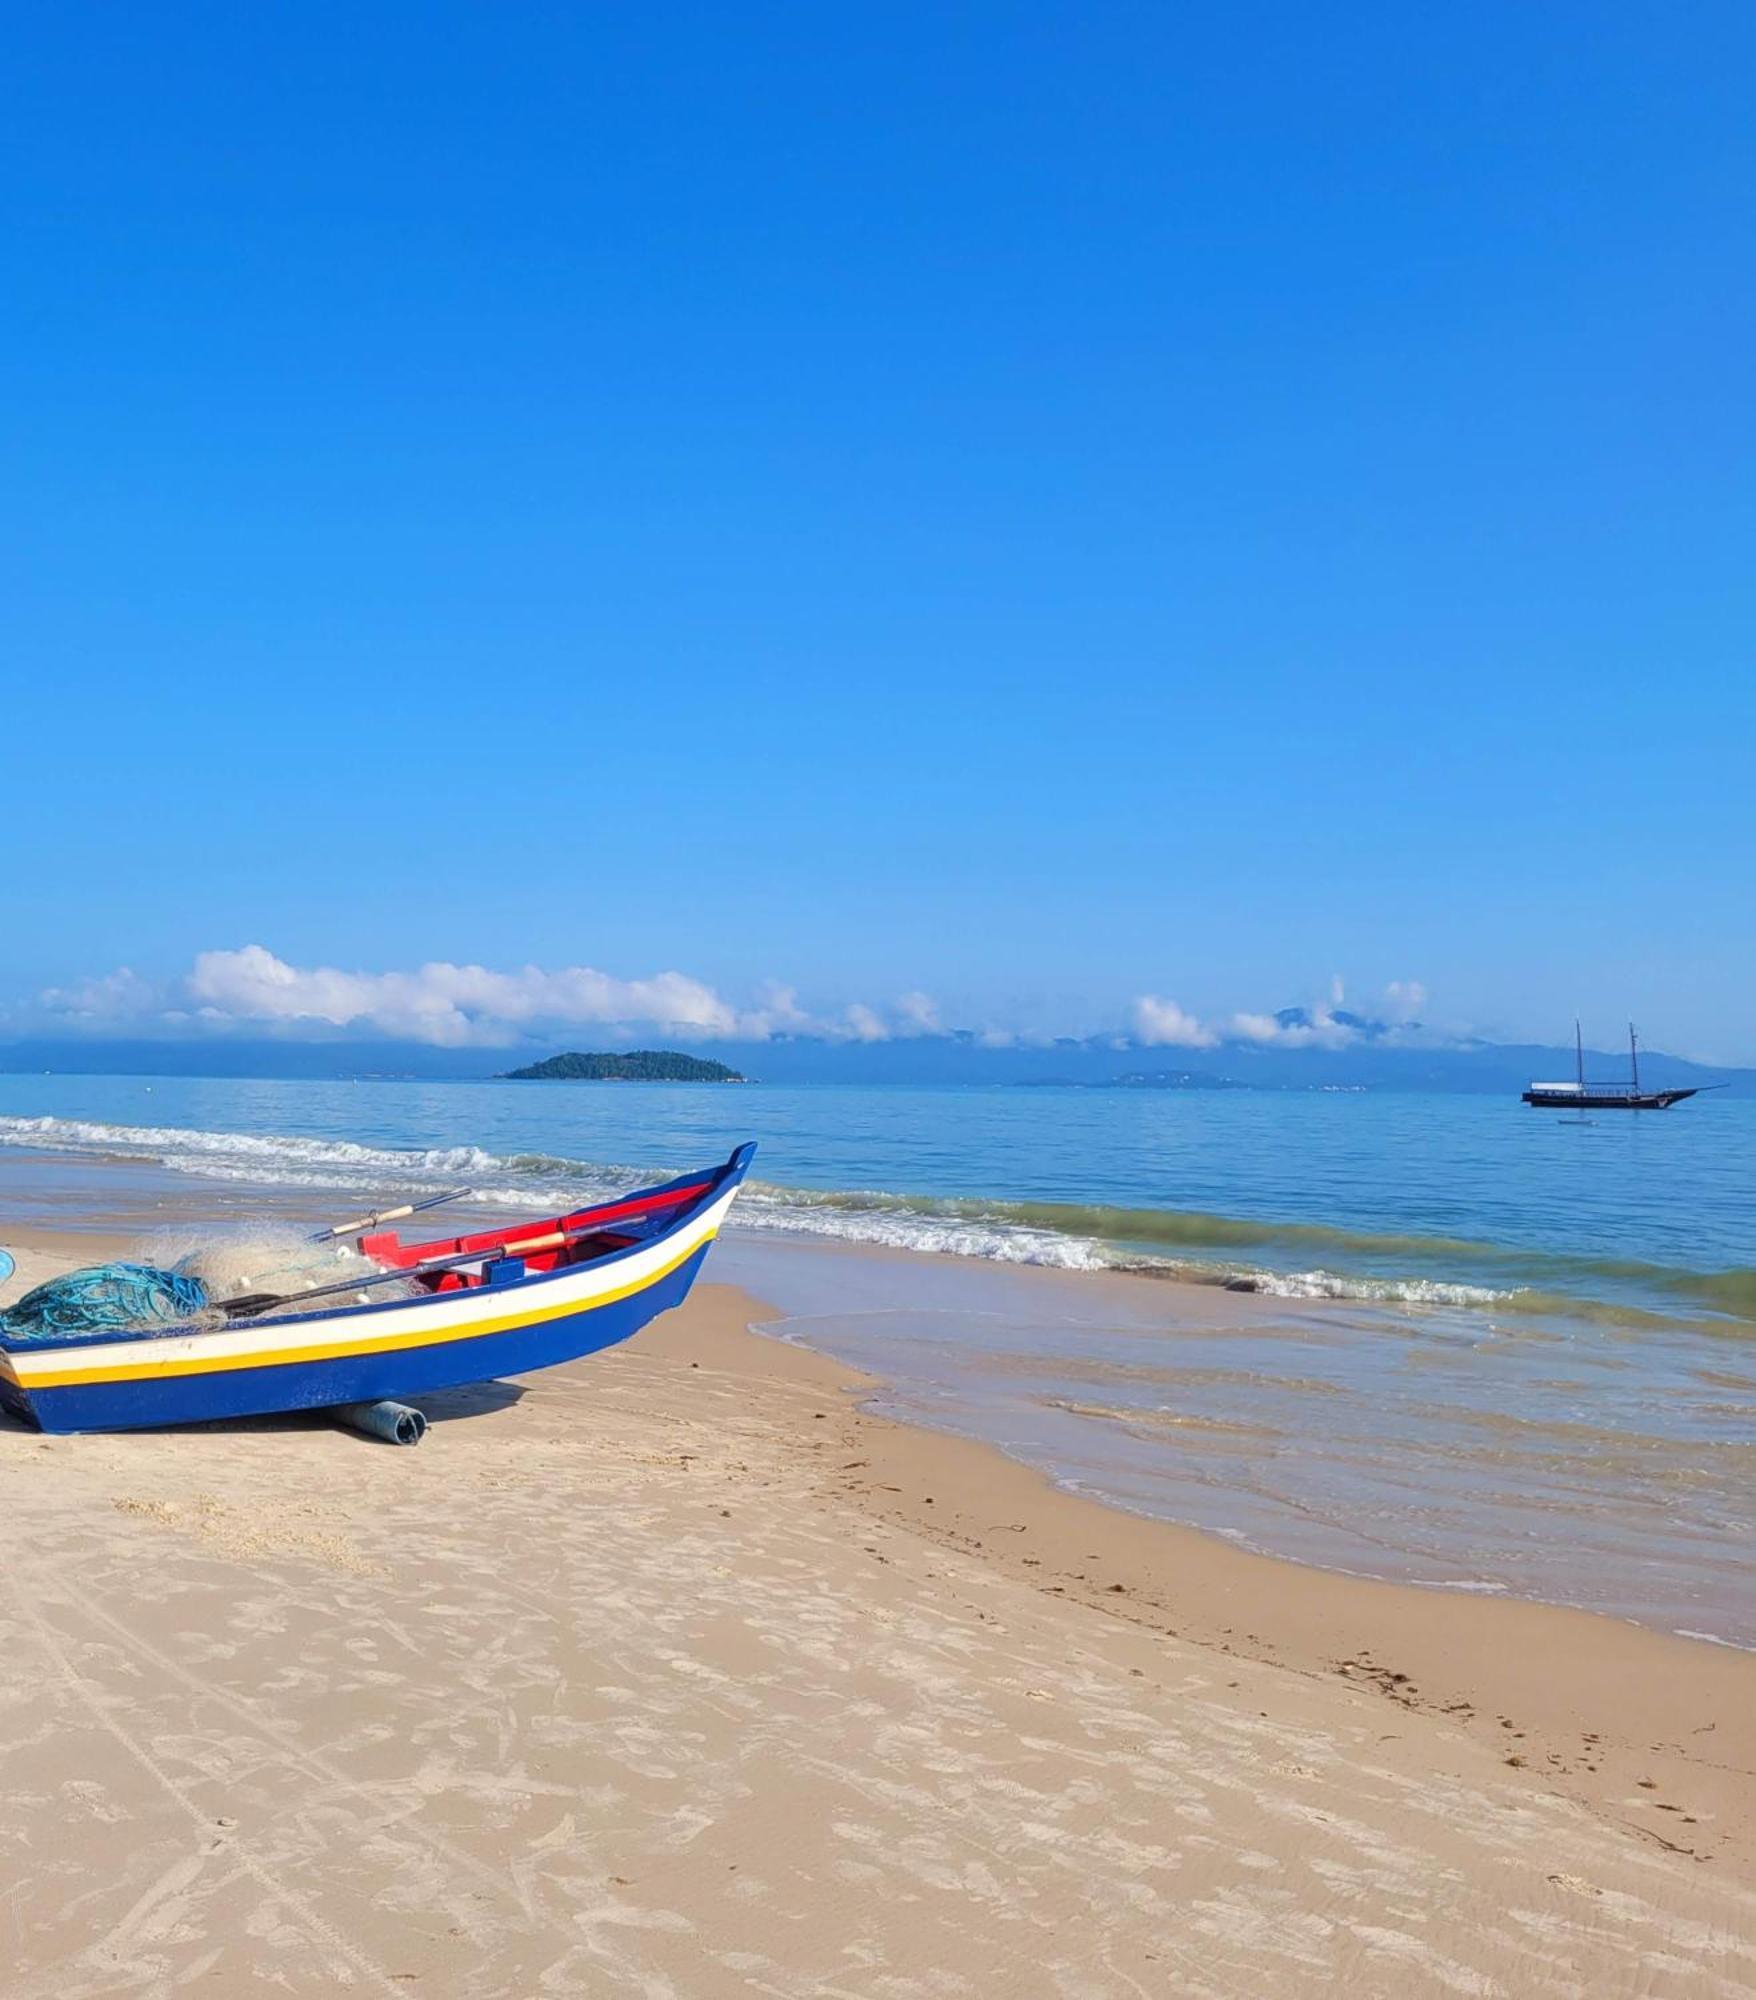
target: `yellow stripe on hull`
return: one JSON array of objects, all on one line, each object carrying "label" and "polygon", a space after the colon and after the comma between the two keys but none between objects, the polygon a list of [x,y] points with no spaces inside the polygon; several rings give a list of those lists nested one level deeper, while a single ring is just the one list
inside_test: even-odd
[{"label": "yellow stripe on hull", "polygon": [[[25,1392],[59,1387],[107,1384],[132,1380],[163,1379],[365,1356],[486,1337],[607,1307],[659,1284],[718,1235],[717,1221],[663,1266],[622,1287],[549,1307],[528,1309],[499,1318],[467,1321],[443,1329],[427,1328],[387,1335],[357,1337],[296,1348],[257,1349],[207,1356],[185,1355],[131,1362],[104,1369],[54,1369],[60,1353],[0,1355],[0,1368]],[[460,1295],[471,1300],[481,1297],[478,1292]]]}]

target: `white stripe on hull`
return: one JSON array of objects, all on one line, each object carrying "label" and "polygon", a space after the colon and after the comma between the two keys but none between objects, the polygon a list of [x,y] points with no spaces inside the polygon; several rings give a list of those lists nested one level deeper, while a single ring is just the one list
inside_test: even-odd
[{"label": "white stripe on hull", "polygon": [[307,1349],[319,1333],[325,1345],[356,1341],[365,1353],[381,1341],[392,1343],[423,1333],[451,1340],[472,1323],[516,1324],[523,1305],[533,1320],[585,1309],[607,1294],[626,1295],[660,1276],[717,1233],[737,1189],[728,1189],[688,1224],[611,1263],[586,1266],[574,1273],[503,1288],[485,1286],[431,1300],[283,1317],[195,1335],[107,1341],[77,1348],[19,1349],[0,1354],[0,1362],[27,1391],[34,1377],[51,1374],[69,1386],[81,1375],[108,1376],[121,1367],[144,1362],[173,1375],[181,1362],[194,1368],[223,1358],[252,1357],[272,1366],[281,1355]]}]

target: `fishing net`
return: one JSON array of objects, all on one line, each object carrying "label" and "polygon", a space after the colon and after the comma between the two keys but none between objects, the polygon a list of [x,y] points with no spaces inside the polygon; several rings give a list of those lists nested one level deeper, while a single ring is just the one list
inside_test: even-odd
[{"label": "fishing net", "polygon": [[29,1292],[0,1315],[0,1344],[13,1349],[37,1342],[105,1338],[121,1333],[159,1334],[195,1330],[208,1321],[208,1292],[198,1277],[141,1263],[113,1262],[58,1275]]},{"label": "fishing net", "polygon": [[[154,1238],[147,1249],[154,1261],[199,1281],[217,1305],[247,1295],[271,1293],[285,1296],[290,1310],[298,1307],[298,1294],[348,1281],[381,1276],[384,1267],[343,1242],[315,1242],[292,1227],[258,1226],[169,1234]],[[373,1299],[395,1298],[407,1286],[388,1280],[365,1295]],[[342,1306],[353,1301],[340,1293],[324,1304]]]},{"label": "fishing net", "polygon": [[[15,1349],[36,1343],[207,1331],[226,1324],[225,1305],[240,1298],[277,1295],[279,1303],[250,1312],[254,1319],[386,1301],[419,1293],[421,1287],[406,1278],[391,1278],[365,1288],[363,1280],[381,1277],[384,1267],[345,1244],[314,1243],[292,1229],[254,1228],[157,1237],[143,1248],[150,1262],[116,1262],[67,1273],[47,1280],[0,1315],[0,1345]],[[357,1279],[363,1282],[360,1290],[330,1291]]]}]

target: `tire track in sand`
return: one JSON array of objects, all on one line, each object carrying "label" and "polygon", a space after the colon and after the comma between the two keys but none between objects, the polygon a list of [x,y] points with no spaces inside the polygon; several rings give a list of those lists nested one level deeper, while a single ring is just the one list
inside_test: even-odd
[{"label": "tire track in sand", "polygon": [[402,1811],[387,1810],[381,1793],[364,1785],[318,1751],[287,1741],[275,1722],[263,1716],[249,1698],[211,1682],[166,1653],[76,1589],[70,1597],[50,1589],[48,1597],[100,1626],[131,1652],[232,1713],[282,1762],[365,1804],[377,1828],[403,1830],[501,1900],[513,1904],[524,1918],[534,1921],[538,1914],[526,1888],[508,1871],[500,1871],[472,1856],[467,1850]]},{"label": "tire track in sand", "polygon": [[[386,1994],[400,1998],[406,1991],[366,1950],[335,1927],[271,1867],[250,1851],[249,1843],[225,1829],[216,1829],[214,1820],[108,1708],[87,1676],[82,1673],[29,1593],[16,1561],[5,1566],[6,1583],[26,1623],[32,1628],[63,1683],[98,1723],[159,1785],[209,1841],[209,1852],[233,1855],[269,1895],[294,1911],[309,1933],[342,1962]],[[137,1915],[139,1902],[109,1934],[113,1937]]]}]

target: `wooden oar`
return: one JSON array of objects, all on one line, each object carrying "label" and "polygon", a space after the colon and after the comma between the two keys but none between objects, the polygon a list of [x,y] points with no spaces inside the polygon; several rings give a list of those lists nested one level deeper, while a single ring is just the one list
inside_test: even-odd
[{"label": "wooden oar", "polygon": [[287,1295],[255,1293],[219,1303],[219,1310],[229,1318],[251,1316],[275,1306],[295,1304],[352,1293],[398,1280],[440,1273],[466,1265],[485,1264],[555,1249],[600,1234],[627,1235],[645,1228],[645,1218],[631,1218],[629,1224],[591,1225],[572,1230],[552,1230],[542,1235],[433,1259]]},{"label": "wooden oar", "polygon": [[471,1191],[467,1187],[436,1195],[420,1201],[370,1213],[316,1232],[309,1240],[323,1242],[360,1234],[391,1221],[399,1220],[413,1214],[461,1199]]}]

